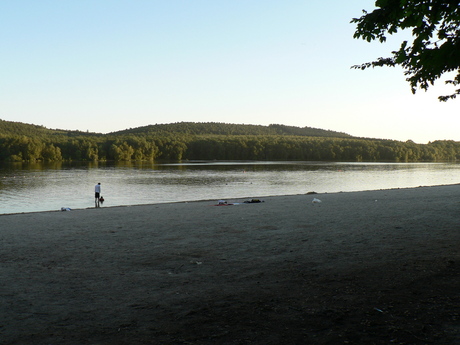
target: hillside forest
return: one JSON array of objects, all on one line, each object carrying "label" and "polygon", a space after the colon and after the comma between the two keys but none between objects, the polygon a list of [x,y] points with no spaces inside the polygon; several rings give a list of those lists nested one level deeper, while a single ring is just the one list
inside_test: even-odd
[{"label": "hillside forest", "polygon": [[219,123],[180,123],[152,125],[105,134],[49,129],[42,126],[0,120],[0,161],[7,162],[97,161],[212,160],[288,160],[321,161],[378,162],[437,162],[456,161],[460,159],[460,142],[446,140],[420,144],[409,141],[404,142],[392,140],[360,138],[343,133],[307,127],[302,128],[280,125],[261,126],[257,125],[242,125]]}]

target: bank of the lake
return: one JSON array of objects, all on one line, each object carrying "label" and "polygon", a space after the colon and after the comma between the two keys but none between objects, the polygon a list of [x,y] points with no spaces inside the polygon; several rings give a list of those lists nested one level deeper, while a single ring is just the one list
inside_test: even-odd
[{"label": "bank of the lake", "polygon": [[[458,344],[460,337],[460,258],[458,250],[460,243],[459,207],[460,185],[408,189],[268,197],[263,203],[216,207],[209,201],[76,210],[69,212],[43,212],[0,216],[1,265],[2,287],[0,291],[0,336],[3,344],[217,344],[341,343],[406,344]],[[312,203],[313,198],[320,199],[322,203]]]},{"label": "bank of the lake", "polygon": [[62,207],[77,209],[92,207],[94,203],[94,185],[100,181],[106,206],[149,204],[201,200],[210,200],[244,198],[259,198],[268,196],[304,194],[313,191],[321,193],[328,193],[454,184],[460,182],[460,164],[448,163],[371,163],[305,162],[204,161],[174,163],[103,163],[12,164],[0,166],[0,213],[10,213],[58,210]]}]

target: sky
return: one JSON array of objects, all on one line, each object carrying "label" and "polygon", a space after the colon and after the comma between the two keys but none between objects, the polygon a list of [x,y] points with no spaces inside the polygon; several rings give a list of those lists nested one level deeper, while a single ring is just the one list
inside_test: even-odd
[{"label": "sky", "polygon": [[260,125],[279,124],[302,127],[312,127],[348,133],[355,136],[427,143],[436,140],[460,140],[460,99],[442,103],[438,101],[437,96],[450,93],[451,89],[439,82],[427,92],[420,90],[413,96],[401,68],[379,68],[360,71],[349,67],[389,55],[400,47],[401,36],[392,37],[384,44],[353,39],[354,25],[350,23],[352,18],[362,16],[362,10],[374,10],[374,0],[282,0],[28,0],[2,0],[0,4],[0,119],[40,125],[54,129],[77,130],[104,133],[154,124],[182,122],[217,122]]}]

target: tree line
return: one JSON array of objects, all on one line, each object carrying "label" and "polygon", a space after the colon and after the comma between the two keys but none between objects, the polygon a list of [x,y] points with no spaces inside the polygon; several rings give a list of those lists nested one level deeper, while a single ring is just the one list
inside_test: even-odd
[{"label": "tree line", "polygon": [[117,161],[192,160],[290,160],[375,162],[379,161],[394,162],[427,162],[456,161],[460,159],[460,142],[448,141],[437,141],[426,144],[417,144],[411,141],[403,142],[391,140],[352,138],[339,138],[271,135],[204,135],[170,134],[159,136],[127,134],[123,135],[77,136],[43,136],[37,137],[21,135],[0,136],[0,161],[18,162],[57,161]]},{"label": "tree line", "polygon": [[128,129],[112,133],[116,135],[122,135],[129,134],[155,136],[161,136],[172,133],[177,133],[191,135],[222,135],[226,136],[231,135],[266,135],[270,136],[274,135],[291,136],[325,137],[346,138],[352,138],[352,136],[346,133],[309,127],[299,127],[276,124],[271,124],[267,126],[259,125],[247,125],[209,122],[207,123],[183,122],[177,123],[151,125],[132,129]]}]

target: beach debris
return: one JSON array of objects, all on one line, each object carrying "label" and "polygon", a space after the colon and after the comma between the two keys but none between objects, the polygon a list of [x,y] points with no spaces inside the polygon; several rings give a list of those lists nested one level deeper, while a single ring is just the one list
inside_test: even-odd
[{"label": "beach debris", "polygon": [[314,198],[312,201],[312,203],[321,203],[322,201],[320,199]]},{"label": "beach debris", "polygon": [[258,199],[250,199],[252,200],[244,201],[244,203],[260,203],[265,201]]},{"label": "beach debris", "polygon": [[71,211],[71,208],[67,207],[61,207],[61,211]]},{"label": "beach debris", "polygon": [[201,261],[190,261],[191,264],[201,265],[203,262]]},{"label": "beach debris", "polygon": [[227,201],[223,200],[218,200],[217,204],[214,205],[217,206],[228,206],[237,205],[240,203],[228,203]]}]

